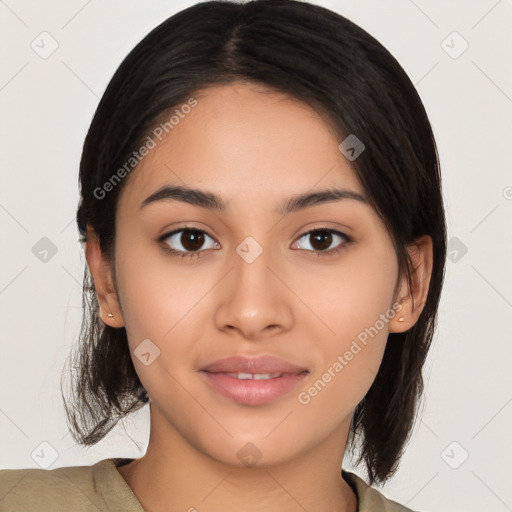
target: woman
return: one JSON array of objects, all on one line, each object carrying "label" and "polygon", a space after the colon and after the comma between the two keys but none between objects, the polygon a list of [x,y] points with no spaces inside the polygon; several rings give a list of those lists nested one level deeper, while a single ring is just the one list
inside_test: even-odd
[{"label": "woman", "polygon": [[[244,3],[202,2],[172,16],[146,36],[123,61],[101,99],[84,144],[80,168],[81,202],[76,216],[87,259],[84,280],[84,314],[79,350],[73,357],[74,396],[65,405],[73,436],[83,446],[98,443],[123,417],[150,402],[151,423],[148,450],[140,459],[105,459],[94,465],[49,470],[25,469],[0,471],[0,510],[227,510],[408,511],[370,486],[387,480],[395,471],[414,422],[423,387],[421,371],[433,336],[444,273],[446,231],[436,144],[423,104],[404,70],[381,44],[349,20],[325,8],[292,0],[261,0]],[[341,468],[344,453],[353,453],[366,470],[369,482]]]}]

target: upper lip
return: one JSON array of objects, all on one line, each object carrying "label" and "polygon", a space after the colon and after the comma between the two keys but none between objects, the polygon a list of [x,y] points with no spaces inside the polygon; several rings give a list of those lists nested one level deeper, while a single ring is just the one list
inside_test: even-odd
[{"label": "upper lip", "polygon": [[234,356],[220,359],[202,368],[202,370],[212,373],[240,373],[263,374],[271,373],[292,374],[297,374],[308,370],[298,366],[278,357],[266,355],[256,357],[252,357]]}]

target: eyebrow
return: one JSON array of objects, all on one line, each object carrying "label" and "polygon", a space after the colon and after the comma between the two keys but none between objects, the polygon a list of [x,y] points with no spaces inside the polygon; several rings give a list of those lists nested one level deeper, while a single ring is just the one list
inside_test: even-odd
[{"label": "eyebrow", "polygon": [[[164,185],[149,196],[141,203],[140,208],[141,209],[152,203],[172,200],[186,203],[203,208],[221,212],[227,210],[227,205],[221,197],[213,193],[184,186],[174,186]],[[334,188],[324,190],[310,193],[308,192],[292,196],[286,200],[283,204],[275,210],[276,213],[284,215],[308,208],[317,205],[325,203],[348,199],[354,200],[364,204],[369,204],[367,198],[356,192],[344,189]]]}]

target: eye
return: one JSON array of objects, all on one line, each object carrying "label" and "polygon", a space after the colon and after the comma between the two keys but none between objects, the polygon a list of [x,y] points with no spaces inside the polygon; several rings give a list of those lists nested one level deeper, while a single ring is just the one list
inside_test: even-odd
[{"label": "eye", "polygon": [[[333,255],[339,252],[346,245],[352,242],[352,239],[347,235],[337,230],[325,228],[315,229],[303,234],[299,239],[299,241],[304,238],[309,238],[314,244],[305,244],[311,246],[312,246],[313,251],[316,252],[316,256],[324,256]],[[345,242],[339,244],[333,249],[328,249],[336,238],[340,239]]]},{"label": "eye", "polygon": [[[204,249],[205,238],[212,239],[205,231],[191,228],[183,228],[164,235],[158,239],[165,244],[162,247],[172,254],[183,257],[199,257],[200,249]],[[213,247],[208,248],[218,248],[218,242],[213,241]],[[174,245],[178,248],[169,247]],[[164,242],[167,240],[170,242]]]},{"label": "eye", "polygon": [[[185,227],[163,235],[159,239],[163,244],[165,250],[173,255],[181,257],[199,257],[201,252],[203,252],[205,240],[208,238],[213,241],[210,247],[205,248],[219,248],[219,244],[203,230]],[[339,252],[346,245],[353,241],[348,235],[336,230],[327,228],[321,228],[309,231],[300,236],[299,240],[310,238],[313,243],[305,244],[311,246],[312,250],[303,247],[299,247],[300,249],[315,253],[316,256],[324,256],[333,255]],[[334,248],[328,249],[337,238],[343,241]]]}]

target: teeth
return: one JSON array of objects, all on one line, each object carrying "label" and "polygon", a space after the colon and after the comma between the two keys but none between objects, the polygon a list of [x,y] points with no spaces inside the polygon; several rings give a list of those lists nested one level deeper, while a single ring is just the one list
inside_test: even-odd
[{"label": "teeth", "polygon": [[253,379],[253,375],[249,373],[239,373],[237,374],[230,374],[235,377],[242,380]]},{"label": "teeth", "polygon": [[278,377],[282,374],[278,373],[274,373],[272,374],[254,374],[253,379],[256,380],[262,380],[274,378]]},{"label": "teeth", "polygon": [[236,378],[240,380],[265,380],[274,378],[279,377],[283,374],[279,373],[256,374],[247,373],[229,373],[226,375]]}]

